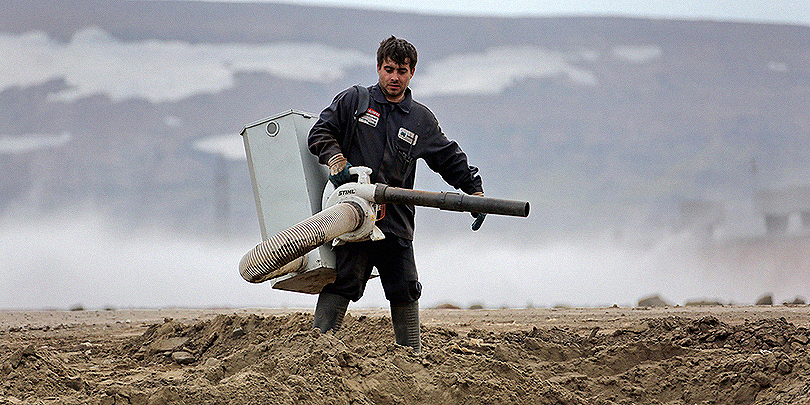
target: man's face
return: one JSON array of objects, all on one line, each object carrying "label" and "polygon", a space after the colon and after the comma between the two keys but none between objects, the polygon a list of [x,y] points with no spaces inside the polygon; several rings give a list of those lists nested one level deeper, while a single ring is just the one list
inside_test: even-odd
[{"label": "man's face", "polygon": [[386,58],[378,68],[379,84],[387,100],[396,103],[404,99],[405,90],[409,85],[409,83],[414,73],[409,64],[410,61],[406,59],[405,64],[401,65]]}]

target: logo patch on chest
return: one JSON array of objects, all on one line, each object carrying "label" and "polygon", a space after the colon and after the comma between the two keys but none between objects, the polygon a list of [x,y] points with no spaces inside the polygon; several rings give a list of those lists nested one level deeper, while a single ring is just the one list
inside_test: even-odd
[{"label": "logo patch on chest", "polygon": [[366,112],[358,118],[358,121],[364,124],[368,125],[372,127],[376,127],[380,117],[380,113],[370,108],[368,108]]},{"label": "logo patch on chest", "polygon": [[416,134],[402,127],[401,127],[398,132],[398,138],[402,140],[411,145],[415,145],[417,141],[418,137]]}]

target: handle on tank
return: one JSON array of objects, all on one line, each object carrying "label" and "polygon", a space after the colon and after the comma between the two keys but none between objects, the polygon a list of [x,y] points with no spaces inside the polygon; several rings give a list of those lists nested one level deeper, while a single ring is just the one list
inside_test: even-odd
[{"label": "handle on tank", "polygon": [[438,208],[444,210],[473,212],[524,217],[529,215],[530,207],[529,202],[477,196],[451,192],[434,192],[413,190],[389,186],[382,184],[377,184],[374,193],[374,202],[379,204],[390,203],[397,203]]}]

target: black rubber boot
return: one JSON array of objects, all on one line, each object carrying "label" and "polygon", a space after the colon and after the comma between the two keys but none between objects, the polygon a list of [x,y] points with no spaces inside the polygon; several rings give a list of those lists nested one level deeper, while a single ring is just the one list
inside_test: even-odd
[{"label": "black rubber boot", "polygon": [[393,327],[395,333],[396,343],[404,346],[408,346],[414,349],[417,353],[421,352],[420,326],[419,319],[419,306],[418,301],[410,303],[390,303]]},{"label": "black rubber boot", "polygon": [[340,329],[349,303],[349,299],[343,297],[335,294],[327,293],[320,293],[315,309],[314,320],[314,328],[319,329],[323,334],[330,330],[337,331]]}]

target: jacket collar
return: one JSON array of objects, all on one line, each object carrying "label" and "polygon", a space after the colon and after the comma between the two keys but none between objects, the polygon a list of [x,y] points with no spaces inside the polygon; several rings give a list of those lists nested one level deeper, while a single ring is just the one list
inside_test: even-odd
[{"label": "jacket collar", "polygon": [[379,83],[372,85],[370,91],[370,95],[376,102],[385,104],[385,103],[393,105],[396,109],[397,107],[401,110],[406,114],[410,112],[412,101],[411,89],[408,87],[405,91],[405,97],[401,102],[397,103],[392,103],[386,99],[379,86]]}]

